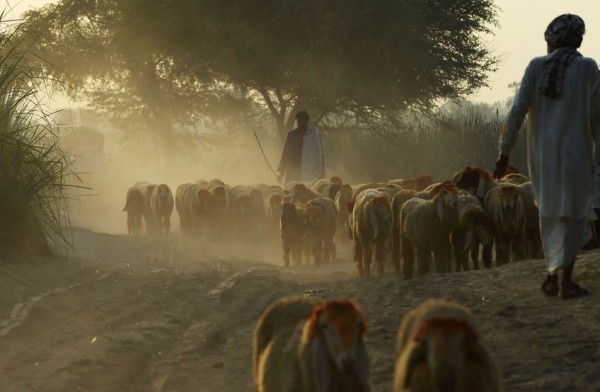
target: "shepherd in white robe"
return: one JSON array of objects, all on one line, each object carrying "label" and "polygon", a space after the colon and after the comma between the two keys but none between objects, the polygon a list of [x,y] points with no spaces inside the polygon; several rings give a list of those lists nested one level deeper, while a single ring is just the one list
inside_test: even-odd
[{"label": "shepherd in white robe", "polygon": [[[515,145],[522,122],[527,114],[528,169],[540,215],[540,225],[548,275],[542,289],[547,296],[557,296],[560,290],[563,299],[587,295],[587,291],[571,281],[575,258],[581,246],[587,242],[586,227],[588,217],[592,216],[594,165],[598,160],[600,141],[600,74],[597,63],[593,59],[582,56],[576,49],[580,46],[585,29],[584,21],[576,15],[566,14],[553,19],[545,33],[548,49],[548,55],[534,58],[527,67],[500,139],[500,157],[497,163],[497,171],[501,172],[506,166],[511,148]],[[556,274],[559,269],[563,269],[563,278],[560,285]]]}]

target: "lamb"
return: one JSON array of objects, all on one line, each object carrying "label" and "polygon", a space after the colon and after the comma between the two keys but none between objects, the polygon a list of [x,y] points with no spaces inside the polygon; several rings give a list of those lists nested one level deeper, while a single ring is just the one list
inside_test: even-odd
[{"label": "lamb", "polygon": [[521,260],[525,258],[525,252],[524,245],[526,226],[526,217],[521,194],[518,187],[510,184],[501,184],[495,189],[486,194],[484,202],[484,207],[493,224],[496,253],[496,262],[498,266],[509,262],[511,251],[514,255],[515,260]]},{"label": "lamb", "polygon": [[384,275],[385,249],[385,242],[390,237],[391,229],[392,212],[390,203],[386,195],[382,192],[370,189],[361,193],[357,200],[353,211],[352,226],[354,246],[354,261],[356,262],[359,276],[369,277],[372,258],[372,246],[375,245],[375,257],[377,264],[377,272],[380,277]]},{"label": "lamb", "polygon": [[334,260],[337,258],[334,240],[337,217],[337,211],[334,203],[330,198],[320,197],[311,200],[307,203],[304,212],[307,231],[306,234],[311,244],[315,264],[329,261],[330,258]]},{"label": "lamb", "polygon": [[253,348],[254,379],[257,392],[370,392],[368,354],[365,346],[366,324],[365,318],[356,304],[347,300],[331,300],[325,301],[312,297],[291,297],[283,297],[271,305],[263,312],[254,331]]},{"label": "lamb", "polygon": [[483,245],[482,254],[482,261],[486,268],[491,267],[493,240],[493,227],[491,221],[477,198],[464,190],[460,190],[458,199],[457,220],[456,225],[453,227],[451,236],[452,240],[452,246],[456,262],[456,271],[469,271],[469,265],[468,261],[469,251],[473,260],[474,269],[479,269],[479,245]]},{"label": "lamb", "polygon": [[142,217],[145,207],[145,192],[137,186],[131,186],[126,193],[126,202],[122,211],[127,211],[127,226],[129,235],[137,236],[141,234],[142,228]]},{"label": "lamb", "polygon": [[440,299],[431,299],[406,313],[398,330],[395,361],[394,392],[419,392],[442,391],[467,392],[475,391],[482,392],[497,392],[501,390],[499,373],[488,349],[482,339],[472,312],[462,304]]},{"label": "lamb", "polygon": [[153,214],[155,225],[155,230],[157,234],[169,235],[171,223],[170,220],[174,205],[174,201],[171,189],[167,184],[160,184],[154,188],[150,200],[150,205]]},{"label": "lamb", "polygon": [[419,275],[428,273],[431,254],[433,250],[437,272],[443,273],[448,271],[451,246],[449,236],[456,219],[456,211],[458,190],[455,185],[449,182],[440,184],[438,193],[433,199],[427,200],[416,198],[411,199],[402,206],[400,217],[400,237],[404,267],[404,278],[411,280],[413,276],[414,252],[416,248],[418,259]]}]

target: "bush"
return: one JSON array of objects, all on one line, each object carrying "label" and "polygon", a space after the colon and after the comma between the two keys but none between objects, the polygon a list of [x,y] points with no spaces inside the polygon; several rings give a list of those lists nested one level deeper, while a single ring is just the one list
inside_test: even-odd
[{"label": "bush", "polygon": [[9,31],[0,31],[0,252],[5,253],[10,250],[41,252],[47,254],[66,251],[70,243],[69,238],[70,227],[67,206],[67,192],[69,177],[76,178],[63,152],[59,147],[55,129],[39,98],[40,94],[36,87],[43,76],[26,61],[27,52]]}]

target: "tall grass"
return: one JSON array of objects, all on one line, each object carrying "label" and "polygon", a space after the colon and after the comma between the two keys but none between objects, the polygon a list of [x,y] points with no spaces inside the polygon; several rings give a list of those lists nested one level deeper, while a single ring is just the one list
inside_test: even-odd
[{"label": "tall grass", "polygon": [[70,225],[68,213],[68,183],[74,183],[69,177],[76,177],[65,155],[58,145],[57,130],[41,100],[41,93],[37,86],[43,85],[43,75],[27,61],[27,51],[11,32],[0,30],[0,252],[4,253],[11,250],[36,252],[48,254],[62,253],[69,249],[70,241]]}]

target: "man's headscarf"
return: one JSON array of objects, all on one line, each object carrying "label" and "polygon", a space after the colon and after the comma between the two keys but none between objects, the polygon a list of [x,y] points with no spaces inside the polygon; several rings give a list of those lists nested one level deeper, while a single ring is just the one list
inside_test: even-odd
[{"label": "man's headscarf", "polygon": [[585,29],[584,21],[579,16],[571,14],[564,14],[555,18],[548,26],[544,34],[547,45],[549,56],[544,62],[544,68],[540,86],[542,93],[550,98],[559,98],[563,89],[565,70],[573,59],[581,55],[577,50],[581,44]]}]

